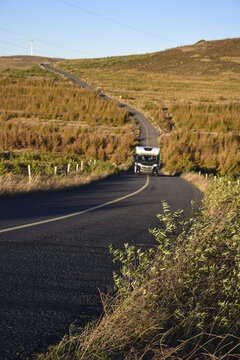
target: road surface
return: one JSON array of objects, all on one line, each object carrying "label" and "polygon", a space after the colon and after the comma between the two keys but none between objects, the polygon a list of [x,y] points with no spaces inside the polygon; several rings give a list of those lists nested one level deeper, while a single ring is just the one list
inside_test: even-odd
[{"label": "road surface", "polygon": [[[108,248],[111,243],[115,249],[127,242],[142,247],[155,245],[154,238],[147,229],[160,225],[156,216],[162,210],[161,201],[166,200],[173,210],[184,209],[186,217],[191,213],[191,199],[200,204],[202,195],[195,187],[180,178],[162,175],[158,177],[134,176],[132,170],[89,185],[71,190],[55,193],[37,194],[1,200],[0,205],[0,359],[16,359],[33,358],[34,354],[46,350],[49,345],[57,344],[68,331],[70,325],[83,326],[101,314],[102,308],[98,289],[105,292],[112,284],[112,276],[113,266]],[[146,118],[134,109],[130,109],[140,126],[142,143],[156,144],[156,133]]]}]

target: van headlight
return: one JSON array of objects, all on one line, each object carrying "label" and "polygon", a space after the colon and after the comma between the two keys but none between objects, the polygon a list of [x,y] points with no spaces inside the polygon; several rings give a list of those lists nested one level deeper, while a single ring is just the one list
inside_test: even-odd
[{"label": "van headlight", "polygon": [[153,165],[152,170],[153,173],[156,174],[158,173],[158,170],[156,165]]}]

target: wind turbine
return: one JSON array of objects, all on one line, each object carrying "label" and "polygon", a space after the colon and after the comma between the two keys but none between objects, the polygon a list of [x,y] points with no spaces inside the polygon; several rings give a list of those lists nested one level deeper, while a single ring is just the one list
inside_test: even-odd
[{"label": "wind turbine", "polygon": [[31,56],[33,56],[33,40],[34,40],[31,35],[30,40],[31,52]]}]

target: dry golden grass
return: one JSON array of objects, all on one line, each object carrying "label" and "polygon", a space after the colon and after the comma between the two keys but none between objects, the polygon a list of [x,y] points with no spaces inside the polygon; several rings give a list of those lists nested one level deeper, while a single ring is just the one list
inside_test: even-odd
[{"label": "dry golden grass", "polygon": [[9,197],[17,195],[22,195],[27,193],[38,192],[59,191],[67,188],[76,187],[82,186],[90,183],[107,177],[114,174],[117,170],[109,167],[109,170],[95,171],[93,170],[89,175],[76,173],[65,176],[58,177],[50,176],[33,176],[31,182],[27,176],[12,176],[11,174],[7,176],[0,176],[0,198],[5,197]]},{"label": "dry golden grass", "polygon": [[193,184],[197,187],[204,193],[206,193],[210,184],[211,180],[208,180],[210,179],[205,177],[207,176],[196,174],[198,173],[183,173],[182,172],[181,177]]},{"label": "dry golden grass", "polygon": [[80,155],[84,158],[89,157],[94,159],[109,160],[118,164],[124,163],[128,157],[132,152],[132,146],[134,142],[134,127],[130,124],[119,127],[110,127],[100,126],[96,127],[67,125],[63,126],[42,123],[32,124],[12,121],[4,122],[0,122],[0,138],[1,142],[0,147],[0,151],[4,152],[9,151],[14,152],[20,150],[32,150],[41,152],[62,153],[62,157],[66,154],[75,154]]},{"label": "dry golden grass", "polygon": [[72,83],[59,81],[55,79],[41,78],[34,79],[28,78],[14,78],[3,77],[0,81],[0,151],[10,151],[28,149],[44,151],[81,154],[103,160],[113,158],[113,162],[123,163],[130,154],[132,145],[134,141],[134,134],[135,130],[127,111],[119,107],[116,102],[108,102],[89,90],[82,89]]},{"label": "dry golden grass", "polygon": [[20,117],[22,118],[53,119],[61,121],[82,121],[87,123],[92,126],[101,124],[117,126],[122,125],[130,120],[127,111],[119,107],[116,102],[110,102],[100,97],[94,92],[81,88],[71,82],[63,82],[52,79],[45,78],[35,79],[30,78],[22,79],[3,77],[0,81],[0,92],[1,96],[0,101],[0,118],[7,120]]},{"label": "dry golden grass", "polygon": [[[0,71],[0,176],[2,173],[0,196],[36,191],[56,190],[68,187],[81,185],[112,174],[116,169],[107,163],[107,159],[116,164],[121,168],[129,166],[132,147],[136,134],[136,127],[131,120],[127,111],[119,107],[116,102],[109,102],[100,97],[96,93],[82,89],[71,82],[54,75],[50,72],[37,66],[32,67],[7,69]],[[70,161],[74,158],[72,166],[82,160],[87,161],[91,159],[106,161],[97,171],[92,169],[81,175],[62,176],[53,177],[53,171],[54,165],[61,169],[66,166],[66,161]],[[31,183],[28,182],[27,173],[27,164],[31,165],[34,175]],[[68,156],[70,160],[66,160]]]},{"label": "dry golden grass", "polygon": [[184,103],[171,106],[170,111],[172,113],[174,113],[174,118],[175,124],[178,129],[184,130],[204,131],[213,133],[217,134],[222,133],[240,134],[240,120],[239,116],[240,110],[240,102],[231,103],[227,104],[221,103],[218,104],[214,103],[203,103],[199,102],[198,104],[190,104]]},{"label": "dry golden grass", "polygon": [[[239,158],[235,155],[240,153],[239,138],[239,111],[240,95],[239,91],[240,71],[239,58],[240,54],[239,47],[240,39],[226,39],[226,40],[207,42],[202,40],[196,44],[151,54],[116,57],[101,59],[67,61],[55,65],[88,80],[94,86],[111,96],[121,100],[144,112],[146,116],[154,122],[156,127],[160,127],[164,134],[182,130],[177,145],[184,151],[174,152],[177,136],[169,136],[166,141],[160,138],[163,154],[168,152],[165,158],[165,166],[171,168],[183,158],[187,158],[186,168],[182,161],[183,170],[188,171],[190,165],[197,170],[216,171],[222,174],[232,174],[239,175]],[[190,138],[194,130],[194,144],[197,150],[195,155],[191,156],[189,149],[181,144],[181,137]],[[168,151],[172,148],[173,157]],[[197,161],[201,156],[201,162]],[[224,139],[222,132],[226,135]],[[204,147],[208,149],[207,154]],[[175,161],[177,156],[179,161]]]},{"label": "dry golden grass", "polygon": [[220,133],[212,134],[207,132],[175,131],[168,136],[162,136],[163,154],[163,161],[167,166],[168,169],[173,172],[176,171],[180,172],[187,171],[197,171],[202,170],[205,172],[214,173],[218,173],[222,175],[232,175],[236,176],[240,174],[240,149],[239,142],[240,136],[228,133],[224,134]]}]

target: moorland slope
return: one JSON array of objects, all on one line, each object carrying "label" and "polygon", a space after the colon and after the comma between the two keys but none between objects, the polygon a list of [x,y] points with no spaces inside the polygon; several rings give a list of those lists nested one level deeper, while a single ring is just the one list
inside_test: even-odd
[{"label": "moorland slope", "polygon": [[58,61],[64,60],[64,59],[35,56],[15,55],[17,56],[4,56],[0,57],[0,70],[6,69],[21,68],[37,65],[43,62],[47,62],[52,63]]},{"label": "moorland slope", "polygon": [[[63,187],[77,185],[114,173],[117,167],[130,166],[126,163],[131,160],[132,146],[134,142],[136,128],[127,111],[119,107],[116,102],[109,102],[90,90],[83,89],[62,77],[42,68],[39,64],[45,61],[56,61],[52,59],[36,57],[20,57],[0,58],[0,196],[15,193],[35,190],[58,189]],[[31,167],[31,182],[28,181],[28,163]],[[96,165],[90,167],[89,163]]]},{"label": "moorland slope", "polygon": [[55,66],[79,76],[90,82],[97,88],[101,89],[113,97],[119,98],[144,112],[160,129],[161,135],[159,141],[163,149],[163,162],[169,171],[187,171],[191,170],[218,173],[224,175],[239,175],[240,171],[239,162],[239,139],[240,129],[239,111],[240,97],[239,91],[240,73],[240,38],[214,41],[200,41],[195,44],[150,54],[82,60],[71,60],[59,63]]}]

